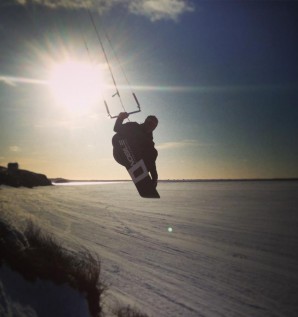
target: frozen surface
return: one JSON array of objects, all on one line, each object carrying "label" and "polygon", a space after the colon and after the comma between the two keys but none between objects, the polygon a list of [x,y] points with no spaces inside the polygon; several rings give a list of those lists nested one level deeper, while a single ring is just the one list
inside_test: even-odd
[{"label": "frozen surface", "polygon": [[148,200],[139,198],[131,183],[111,183],[75,186],[75,185],[44,187],[32,189],[17,189],[5,187],[0,188],[0,212],[12,222],[22,223],[26,219],[30,218],[68,247],[75,249],[86,247],[100,256],[102,263],[102,277],[109,286],[108,304],[118,302],[135,306],[151,316],[164,317],[233,316],[262,317],[277,316],[298,317],[298,182],[203,182],[199,183],[159,183],[160,200]]}]

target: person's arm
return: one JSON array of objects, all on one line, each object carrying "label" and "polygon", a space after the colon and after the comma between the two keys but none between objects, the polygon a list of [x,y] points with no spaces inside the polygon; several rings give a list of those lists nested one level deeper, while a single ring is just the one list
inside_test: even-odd
[{"label": "person's arm", "polygon": [[118,116],[115,123],[114,128],[114,132],[120,132],[122,125],[123,121],[129,116],[127,112],[121,112]]}]

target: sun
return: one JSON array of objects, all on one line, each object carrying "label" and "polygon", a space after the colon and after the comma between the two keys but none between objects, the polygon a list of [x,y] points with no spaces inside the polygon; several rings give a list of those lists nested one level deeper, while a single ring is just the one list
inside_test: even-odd
[{"label": "sun", "polygon": [[87,108],[99,102],[102,98],[103,85],[102,74],[100,66],[76,61],[69,60],[69,61],[54,65],[51,70],[50,81],[50,86],[56,102],[64,106],[66,106],[74,110]]}]

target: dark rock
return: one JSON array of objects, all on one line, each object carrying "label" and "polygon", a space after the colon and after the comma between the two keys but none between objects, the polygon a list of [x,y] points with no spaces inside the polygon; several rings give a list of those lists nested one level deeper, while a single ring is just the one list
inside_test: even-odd
[{"label": "dark rock", "polygon": [[21,187],[21,186],[25,187],[32,188],[36,186],[47,186],[52,185],[51,181],[43,174],[41,174],[25,170],[19,169],[18,168],[18,164],[14,162],[12,166],[10,162],[9,167],[10,168],[0,167],[0,186],[1,184],[14,187]]}]

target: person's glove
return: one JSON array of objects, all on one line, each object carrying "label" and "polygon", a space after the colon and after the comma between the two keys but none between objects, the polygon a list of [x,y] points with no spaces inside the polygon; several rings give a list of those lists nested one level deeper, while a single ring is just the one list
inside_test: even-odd
[{"label": "person's glove", "polygon": [[129,114],[126,112],[121,112],[120,114],[119,112],[118,118],[122,120],[126,119],[127,117],[128,119]]}]

